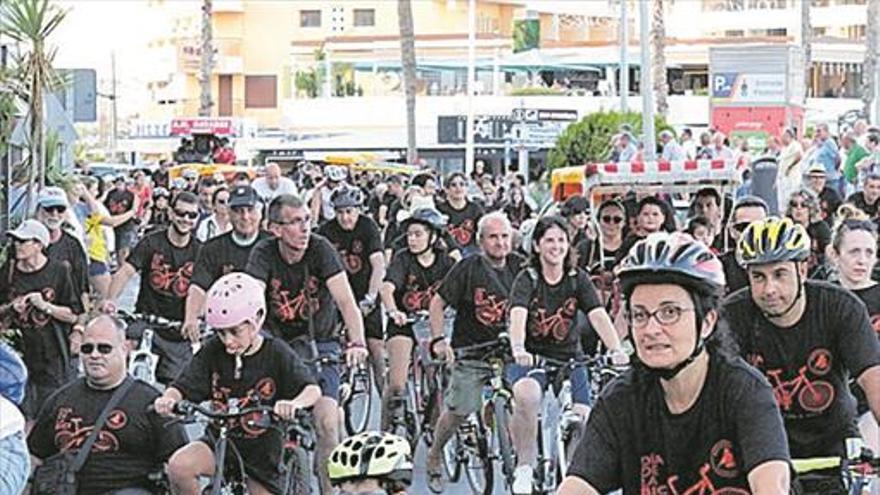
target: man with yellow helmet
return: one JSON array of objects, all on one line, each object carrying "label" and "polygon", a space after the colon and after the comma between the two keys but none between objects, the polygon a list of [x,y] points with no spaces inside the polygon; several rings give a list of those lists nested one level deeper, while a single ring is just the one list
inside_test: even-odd
[{"label": "man with yellow helmet", "polygon": [[[855,377],[867,393],[870,410],[880,419],[880,348],[865,307],[856,296],[844,289],[821,281],[807,280],[807,259],[810,254],[810,239],[805,229],[788,219],[770,218],[751,222],[743,231],[737,245],[737,261],[747,270],[749,286],[733,293],[723,302],[722,313],[738,342],[741,354],[769,379],[785,423],[792,459],[846,455],[845,440],[859,435],[855,420],[857,407],[847,385],[849,376]],[[804,485],[805,493],[829,493],[826,485],[821,490]],[[839,479],[839,473],[831,472],[827,478]]]}]

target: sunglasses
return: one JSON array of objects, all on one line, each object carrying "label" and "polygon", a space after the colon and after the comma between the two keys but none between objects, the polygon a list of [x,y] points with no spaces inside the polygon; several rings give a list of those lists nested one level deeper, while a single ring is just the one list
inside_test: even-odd
[{"label": "sunglasses", "polygon": [[602,223],[609,223],[618,224],[622,222],[623,222],[624,218],[620,216],[605,215],[601,216],[601,218]]},{"label": "sunglasses", "polygon": [[174,211],[175,215],[186,218],[194,220],[198,218],[199,214],[198,212],[184,211],[176,210],[176,209],[172,211]]},{"label": "sunglasses", "polygon": [[108,355],[112,352],[114,348],[111,344],[101,343],[97,344],[87,343],[80,346],[80,353],[84,355],[91,355],[96,348],[100,354],[104,355]]},{"label": "sunglasses", "polygon": [[228,204],[228,200],[226,199],[217,199],[216,202],[218,204],[224,205]]},{"label": "sunglasses", "polygon": [[56,214],[63,213],[68,209],[64,206],[58,205],[55,206],[43,207],[42,208],[45,212],[50,213]]},{"label": "sunglasses", "polygon": [[793,201],[789,203],[789,206],[793,208],[806,208],[810,205],[804,202]]},{"label": "sunglasses", "polygon": [[13,237],[12,236],[12,240],[13,244],[18,245],[22,245],[29,242],[34,241],[34,239],[21,239]]},{"label": "sunglasses", "polygon": [[743,222],[736,223],[732,225],[732,228],[737,231],[740,232],[744,231],[746,228],[751,222],[745,221]]}]

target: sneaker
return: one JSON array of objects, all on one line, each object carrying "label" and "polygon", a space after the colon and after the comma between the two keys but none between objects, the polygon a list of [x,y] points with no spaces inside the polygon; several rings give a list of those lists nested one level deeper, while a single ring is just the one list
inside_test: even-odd
[{"label": "sneaker", "polygon": [[523,465],[516,467],[514,473],[514,477],[512,487],[512,493],[515,495],[530,495],[533,491],[533,468],[529,465]]},{"label": "sneaker", "polygon": [[430,455],[432,451],[429,450],[426,461],[427,484],[430,491],[435,494],[439,494],[443,493],[445,486],[441,464],[442,462],[438,457]]}]

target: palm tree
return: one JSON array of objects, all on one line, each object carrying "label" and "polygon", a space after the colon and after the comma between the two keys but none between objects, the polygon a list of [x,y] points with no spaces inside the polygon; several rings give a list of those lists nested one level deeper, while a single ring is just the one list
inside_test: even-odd
[{"label": "palm tree", "polygon": [[212,10],[212,0],[203,0],[202,11],[201,40],[200,44],[201,50],[199,81],[200,85],[200,95],[199,116],[204,117],[210,117],[213,105],[211,92],[213,61]]},{"label": "palm tree", "polygon": [[[810,88],[811,83],[810,79],[811,71],[811,56],[812,28],[810,16],[810,9],[812,0],[801,0],[801,41],[804,58],[805,78],[805,88]],[[814,92],[818,88],[813,88]]]},{"label": "palm tree", "polygon": [[664,0],[653,0],[651,35],[652,46],[653,50],[652,67],[651,67],[656,98],[656,107],[658,114],[665,117],[668,112],[668,103],[667,98],[669,90],[667,80],[665,52],[666,40],[664,10]]},{"label": "palm tree", "polygon": [[880,0],[869,0],[867,10],[866,45],[865,56],[862,73],[863,81],[862,97],[865,116],[871,116],[871,106],[875,97],[876,72],[877,68],[878,34],[880,35],[877,18],[880,13]]},{"label": "palm tree", "polygon": [[16,64],[25,87],[29,118],[28,127],[29,154],[28,187],[25,211],[29,211],[33,192],[38,181],[40,189],[45,183],[45,142],[44,115],[44,91],[58,85],[60,81],[52,65],[56,50],[48,45],[48,39],[65,17],[66,12],[47,0],[8,0],[0,4],[0,32],[17,42],[25,50]]},{"label": "palm tree", "polygon": [[415,163],[417,156],[416,129],[416,62],[414,28],[411,0],[398,0],[398,16],[401,45],[401,60],[406,104],[407,124],[407,163],[411,164]]}]

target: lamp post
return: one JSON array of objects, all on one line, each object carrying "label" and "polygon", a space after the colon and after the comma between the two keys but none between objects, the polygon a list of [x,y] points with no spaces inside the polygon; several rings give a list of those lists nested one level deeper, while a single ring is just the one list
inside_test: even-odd
[{"label": "lamp post", "polygon": [[643,158],[643,162],[654,162],[656,153],[654,121],[654,103],[651,76],[651,58],[649,40],[649,27],[648,0],[639,0],[640,22],[640,71],[641,75],[640,88],[642,103]]},{"label": "lamp post", "polygon": [[468,64],[466,89],[467,93],[467,114],[465,134],[466,139],[465,150],[465,159],[464,168],[465,174],[469,176],[473,170],[475,154],[473,129],[474,127],[474,107],[473,103],[475,71],[476,15],[476,0],[469,0],[468,7]]},{"label": "lamp post", "polygon": [[620,0],[621,5],[620,20],[620,59],[619,66],[620,70],[619,83],[620,107],[621,112],[624,113],[628,111],[629,72],[628,55],[628,0]]}]

